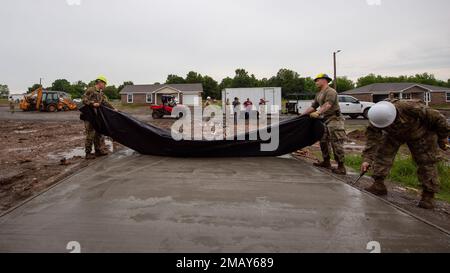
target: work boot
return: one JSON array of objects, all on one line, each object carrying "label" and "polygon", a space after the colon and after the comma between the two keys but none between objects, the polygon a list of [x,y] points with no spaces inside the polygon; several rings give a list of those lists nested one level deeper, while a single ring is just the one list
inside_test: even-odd
[{"label": "work boot", "polygon": [[365,189],[366,191],[378,196],[382,196],[387,195],[388,192],[383,180],[375,180],[375,182],[369,187]]},{"label": "work boot", "polygon": [[95,152],[95,156],[102,157],[100,156],[105,156],[109,154],[107,151],[101,150],[96,150]]},{"label": "work boot", "polygon": [[87,153],[85,157],[85,159],[89,160],[94,159],[96,158],[94,154],[92,153]]},{"label": "work boot", "polygon": [[434,203],[433,201],[434,197],[434,193],[426,191],[423,191],[422,196],[422,198],[418,205],[418,207],[425,209],[430,209],[428,210],[434,209]]},{"label": "work boot", "polygon": [[330,159],[324,159],[324,161],[317,163],[313,163],[314,166],[317,167],[329,169],[332,169],[332,165],[331,164]]},{"label": "work boot", "polygon": [[338,162],[338,166],[337,168],[333,168],[333,173],[340,175],[345,175],[347,174],[346,169],[344,163]]}]

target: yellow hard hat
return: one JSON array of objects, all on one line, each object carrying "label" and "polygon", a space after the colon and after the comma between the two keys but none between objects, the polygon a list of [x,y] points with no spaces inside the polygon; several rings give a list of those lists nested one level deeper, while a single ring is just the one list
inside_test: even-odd
[{"label": "yellow hard hat", "polygon": [[107,78],[105,76],[101,75],[97,77],[96,80],[97,81],[103,81],[107,86]]},{"label": "yellow hard hat", "polygon": [[318,75],[317,75],[315,79],[313,80],[316,81],[320,79],[325,79],[329,82],[333,81],[332,80],[327,74],[323,73],[322,73]]}]

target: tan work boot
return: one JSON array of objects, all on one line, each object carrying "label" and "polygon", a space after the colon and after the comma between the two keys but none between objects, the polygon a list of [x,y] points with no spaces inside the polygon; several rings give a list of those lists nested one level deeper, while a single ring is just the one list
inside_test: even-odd
[{"label": "tan work boot", "polygon": [[85,157],[85,159],[89,160],[94,159],[96,158],[94,154],[92,153],[87,153]]},{"label": "tan work boot", "polygon": [[378,196],[382,196],[387,195],[388,192],[383,180],[375,180],[375,182],[369,187],[365,189],[366,191]]},{"label": "tan work boot", "polygon": [[337,168],[333,168],[333,173],[340,175],[345,175],[347,174],[346,169],[344,163],[338,162],[338,166]]},{"label": "tan work boot", "polygon": [[314,166],[317,167],[329,169],[332,169],[332,165],[331,164],[330,159],[324,159],[324,161],[317,163],[313,163]]},{"label": "tan work boot", "polygon": [[430,209],[428,210],[434,209],[434,203],[433,201],[434,197],[434,193],[426,191],[423,191],[422,196],[422,198],[418,205],[418,207],[425,209]]},{"label": "tan work boot", "polygon": [[102,157],[100,156],[105,156],[109,154],[107,151],[101,150],[96,150],[95,152],[95,156]]}]

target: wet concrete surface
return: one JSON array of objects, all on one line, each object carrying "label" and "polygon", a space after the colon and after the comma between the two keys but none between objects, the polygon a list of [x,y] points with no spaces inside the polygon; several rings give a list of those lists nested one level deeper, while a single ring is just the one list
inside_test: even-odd
[{"label": "wet concrete surface", "polygon": [[0,252],[66,252],[67,242],[76,241],[80,243],[82,252],[367,252],[366,247],[370,241],[380,242],[382,252],[450,252],[450,236],[406,214],[371,196],[347,185],[301,161],[286,157],[280,158],[236,158],[190,159],[143,156],[126,149],[106,158],[81,171],[48,191],[0,218]]}]

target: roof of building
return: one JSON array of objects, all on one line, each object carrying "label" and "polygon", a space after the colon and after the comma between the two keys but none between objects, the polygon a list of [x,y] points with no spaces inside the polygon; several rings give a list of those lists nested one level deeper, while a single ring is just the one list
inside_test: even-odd
[{"label": "roof of building", "polygon": [[343,94],[349,94],[347,95],[358,94],[366,94],[370,93],[377,94],[387,94],[391,92],[401,92],[407,90],[411,88],[416,87],[422,88],[431,92],[450,92],[450,88],[428,85],[424,84],[410,83],[376,83],[343,92]]},{"label": "roof of building", "polygon": [[140,85],[127,85],[121,90],[120,94],[135,93],[151,93],[163,88],[168,87],[175,89],[181,92],[203,92],[203,89],[202,84],[198,83],[194,83],[196,84],[168,84]]}]

